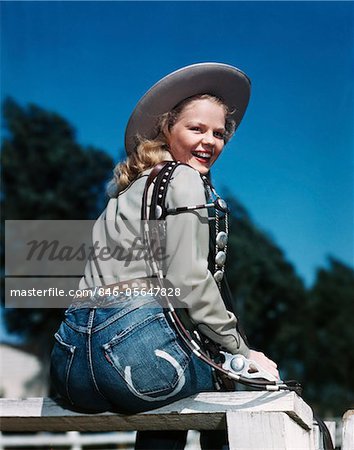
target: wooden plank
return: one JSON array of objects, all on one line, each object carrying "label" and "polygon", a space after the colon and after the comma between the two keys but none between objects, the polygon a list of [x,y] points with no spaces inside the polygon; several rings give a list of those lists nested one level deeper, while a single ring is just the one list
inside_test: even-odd
[{"label": "wooden plank", "polygon": [[354,446],[354,410],[349,410],[344,414],[343,419],[342,441],[342,450],[353,450]]},{"label": "wooden plank", "polygon": [[27,447],[43,447],[47,448],[58,447],[67,447],[76,442],[83,446],[99,446],[112,444],[116,444],[134,446],[136,432],[118,432],[81,434],[75,431],[71,431],[64,434],[51,434],[47,433],[10,435],[4,435],[0,433],[0,448]]},{"label": "wooden plank", "polygon": [[[314,446],[316,450],[324,450],[323,441],[323,435],[320,429],[317,421],[314,421],[312,429],[312,439],[314,443]],[[336,446],[336,422],[332,420],[330,421],[324,421],[324,422],[327,427],[331,437],[333,445]]]},{"label": "wooden plank", "polygon": [[215,392],[201,393],[176,402],[161,408],[139,414],[125,415],[112,413],[86,414],[68,409],[59,405],[51,399],[34,398],[21,400],[17,399],[0,399],[0,410],[1,422],[3,431],[114,431],[166,429],[221,429],[225,427],[225,411],[247,411],[284,412],[291,417],[305,429],[311,429],[313,419],[311,408],[299,397],[293,392],[263,392],[241,391],[239,392]]},{"label": "wooden plank", "polygon": [[336,447],[336,422],[333,420],[326,420],[328,421],[324,421],[324,422],[328,429],[332,440],[333,445]]},{"label": "wooden plank", "polygon": [[271,450],[297,450],[301,449],[305,450],[314,450],[311,434],[310,430],[306,430],[298,424],[286,414],[281,412],[263,412],[259,411],[255,412],[237,411],[239,412],[227,412],[226,415],[229,445],[229,450],[247,450],[252,449]]}]

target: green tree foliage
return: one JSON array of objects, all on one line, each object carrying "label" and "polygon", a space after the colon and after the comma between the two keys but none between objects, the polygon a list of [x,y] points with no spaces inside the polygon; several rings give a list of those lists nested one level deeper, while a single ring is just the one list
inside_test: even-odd
[{"label": "green tree foliage", "polygon": [[93,148],[82,148],[76,141],[74,129],[65,119],[54,113],[49,112],[35,105],[30,105],[26,108],[22,108],[14,101],[9,99],[4,102],[3,111],[7,133],[2,148],[2,195],[6,201],[3,205],[3,213],[6,219],[83,219],[94,218],[98,211],[98,206],[103,193],[104,182],[109,178],[113,163],[111,158],[103,151]]},{"label": "green tree foliage", "polygon": [[233,294],[235,309],[243,324],[252,347],[263,351],[273,359],[277,361],[282,370],[282,376],[289,377],[301,378],[302,372],[299,362],[303,348],[301,336],[302,320],[302,312],[306,306],[307,296],[302,280],[298,277],[293,267],[286,259],[281,249],[275,244],[271,238],[254,224],[244,207],[233,198],[228,200],[232,213],[230,226],[231,230],[228,260],[229,266],[228,271],[230,288]]},{"label": "green tree foliage", "polygon": [[354,312],[354,270],[333,258],[329,258],[328,268],[319,269],[313,288],[306,289],[292,266],[286,259],[283,253],[270,237],[256,226],[243,206],[231,198],[228,203],[232,212],[230,242],[228,253],[228,278],[233,297],[234,309],[240,318],[249,340],[251,347],[263,351],[278,363],[282,377],[296,379],[302,383],[304,388],[304,398],[312,405],[318,413],[329,416],[341,416],[354,403],[354,390],[352,384],[352,375],[354,368],[354,328],[351,323]]},{"label": "green tree foliage", "polygon": [[354,329],[353,325],[354,309],[354,270],[350,267],[335,259],[330,257],[328,267],[319,270],[315,284],[308,294],[310,296],[304,332],[304,339],[306,339],[306,350],[304,354],[305,364],[305,379],[307,383],[307,397],[312,404],[316,405],[324,414],[342,414],[346,410],[353,406],[354,400],[353,375],[354,367]]},{"label": "green tree foliage", "polygon": [[[24,108],[11,99],[7,99],[3,105],[3,112],[6,136],[2,145],[2,187],[1,202],[3,219],[93,219],[99,214],[104,196],[104,185],[110,177],[114,162],[105,152],[91,147],[85,149],[77,143],[73,127],[63,118],[55,113],[49,112],[35,105]],[[5,318],[8,330],[23,336],[37,348],[40,354],[45,355],[51,347],[51,338],[62,316],[62,311],[57,309],[15,310],[5,308]]]}]

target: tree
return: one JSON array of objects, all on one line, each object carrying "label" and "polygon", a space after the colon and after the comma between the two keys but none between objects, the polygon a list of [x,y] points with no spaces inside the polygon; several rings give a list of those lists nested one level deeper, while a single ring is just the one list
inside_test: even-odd
[{"label": "tree", "polygon": [[342,415],[354,402],[352,383],[352,375],[354,368],[354,329],[351,324],[351,319],[354,315],[354,269],[329,256],[328,268],[319,269],[313,288],[307,290],[291,264],[286,260],[282,251],[262,230],[255,226],[245,208],[231,197],[228,201],[232,212],[230,242],[228,254],[228,278],[233,297],[234,309],[243,323],[252,347],[263,351],[278,363],[283,378],[295,378],[304,386],[304,397],[321,415]]},{"label": "tree", "polygon": [[305,380],[307,385],[308,399],[325,414],[340,415],[352,406],[354,401],[353,385],[354,357],[353,349],[354,345],[354,329],[352,322],[354,315],[354,270],[350,267],[332,257],[328,257],[328,268],[319,268],[314,286],[309,292],[310,298],[307,314],[307,326],[305,332],[306,339],[305,364]]},{"label": "tree", "polygon": [[[84,148],[76,142],[75,129],[60,115],[45,110],[35,105],[29,105],[26,109],[11,99],[7,99],[3,105],[3,112],[6,134],[2,147],[2,182],[1,203],[4,219],[94,219],[102,207],[104,196],[104,185],[109,178],[113,167],[113,160],[103,151],[92,147]],[[44,357],[49,353],[52,343],[50,338],[58,326],[62,316],[62,311],[57,309],[38,309],[34,310],[14,309],[5,309],[5,318],[8,330],[22,336],[36,348],[38,353]]]},{"label": "tree", "polygon": [[233,294],[234,307],[243,324],[252,347],[263,351],[278,363],[284,378],[289,376],[301,379],[302,373],[301,356],[304,346],[301,334],[303,323],[302,313],[306,306],[307,300],[306,291],[302,281],[296,273],[294,268],[286,259],[282,251],[269,236],[254,224],[245,208],[235,199],[229,198],[228,203],[232,212],[230,224],[230,242],[228,253],[228,272],[230,288]]},{"label": "tree", "polygon": [[23,108],[11,99],[7,99],[3,106],[4,117],[8,135],[3,142],[2,151],[2,202],[3,212],[6,219],[81,219],[94,218],[98,211],[98,205],[103,193],[104,184],[109,177],[113,164],[112,160],[105,152],[91,147],[84,149],[76,141],[74,129],[66,120],[55,113],[49,112],[35,105],[29,105],[27,109]]}]

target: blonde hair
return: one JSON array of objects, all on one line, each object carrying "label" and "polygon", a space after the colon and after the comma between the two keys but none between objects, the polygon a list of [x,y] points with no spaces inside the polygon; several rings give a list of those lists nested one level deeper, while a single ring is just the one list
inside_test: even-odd
[{"label": "blonde hair", "polygon": [[120,191],[124,189],[142,172],[153,167],[160,162],[171,158],[167,137],[168,132],[172,129],[185,107],[194,101],[199,100],[209,100],[223,107],[225,114],[225,129],[224,140],[225,144],[230,140],[235,131],[235,121],[230,118],[232,113],[222,99],[208,94],[202,94],[190,97],[182,101],[177,105],[171,111],[161,115],[156,126],[156,137],[153,139],[148,139],[137,136],[137,146],[135,151],[128,155],[126,159],[122,162],[118,163],[114,169],[114,175],[107,187],[107,192],[110,197],[116,197]]}]

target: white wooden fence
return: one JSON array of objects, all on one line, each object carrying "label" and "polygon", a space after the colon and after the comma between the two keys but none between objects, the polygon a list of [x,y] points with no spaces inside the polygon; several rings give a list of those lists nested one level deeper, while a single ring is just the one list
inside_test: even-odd
[{"label": "white wooden fence", "polygon": [[136,433],[132,432],[117,432],[101,433],[83,434],[76,431],[70,431],[68,432],[59,434],[45,433],[40,433],[32,435],[0,435],[0,450],[10,449],[18,447],[43,447],[46,449],[58,447],[68,447],[72,450],[82,450],[86,446],[102,446],[111,444],[122,445],[126,449],[133,448]]},{"label": "white wooden fence", "polygon": [[[0,410],[2,430],[14,432],[40,431],[64,432],[66,434],[21,436],[26,439],[26,446],[35,445],[39,446],[41,441],[46,448],[55,448],[55,446],[70,446],[72,450],[80,450],[86,445],[123,444],[125,449],[132,445],[135,433],[126,433],[130,430],[141,430],[158,429],[167,430],[190,429],[207,430],[227,428],[230,450],[249,449],[271,449],[294,450],[302,449],[317,450],[321,449],[318,433],[313,425],[313,417],[311,409],[304,401],[293,392],[258,392],[242,391],[221,393],[217,392],[201,393],[162,408],[140,414],[124,415],[111,413],[93,414],[85,414],[69,410],[57,405],[53,400],[40,398],[20,400],[16,399],[0,399]],[[3,435],[0,449],[14,448],[23,444],[19,436]],[[194,440],[188,450],[198,450],[197,436],[192,434]],[[343,446],[343,450],[353,450],[353,448]],[[94,432],[88,435],[81,433]],[[110,433],[96,433],[98,431]]]},{"label": "white wooden fence", "polygon": [[342,443],[342,450],[353,450],[354,448],[354,410],[349,410],[344,414],[343,419]]},{"label": "white wooden fence", "polygon": [[[58,434],[43,432],[32,435],[9,435],[0,433],[0,450],[11,449],[22,447],[42,447],[45,449],[54,449],[57,447],[66,447],[70,450],[84,450],[88,445],[92,450],[92,447],[96,447],[104,448],[104,446],[112,444],[125,450],[129,450],[134,448],[136,432],[117,432],[95,433],[85,434],[75,431],[69,431],[69,432]],[[199,450],[199,433],[195,431],[189,431],[185,450]]]}]

